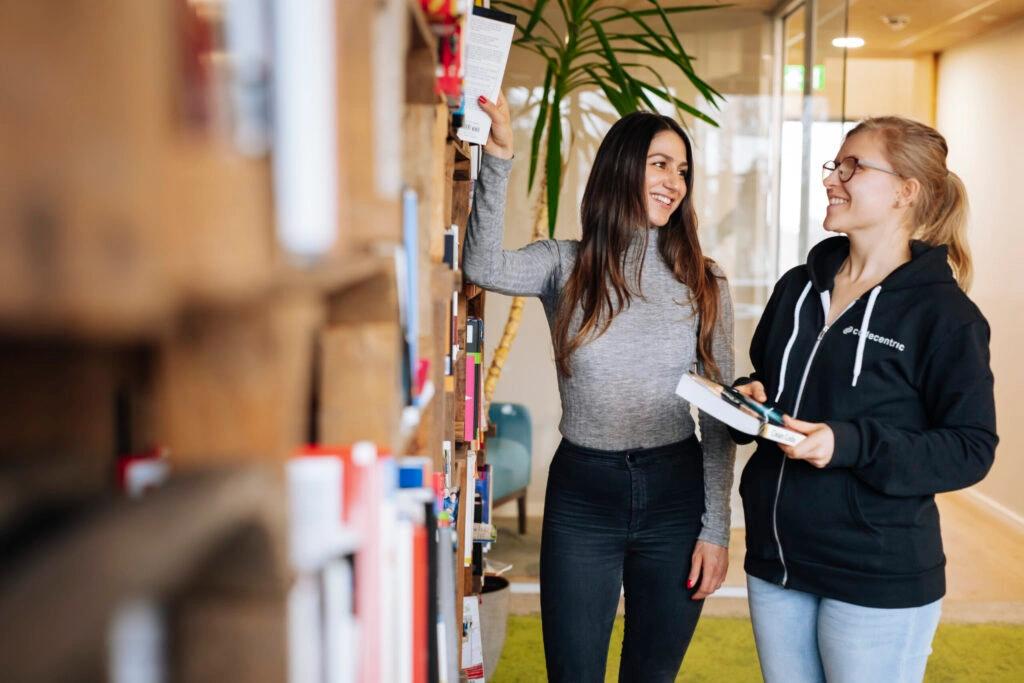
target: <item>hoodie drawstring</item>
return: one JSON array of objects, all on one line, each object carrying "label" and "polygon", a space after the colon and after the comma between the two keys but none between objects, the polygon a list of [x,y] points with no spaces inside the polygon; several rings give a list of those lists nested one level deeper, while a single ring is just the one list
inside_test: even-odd
[{"label": "hoodie drawstring", "polygon": [[778,402],[783,392],[790,353],[797,337],[799,330],[799,325],[800,311],[805,300],[811,288],[812,284],[809,280],[797,301],[794,311],[794,324],[793,331],[788,341],[783,354],[780,375],[780,382],[774,402]]},{"label": "hoodie drawstring", "polygon": [[851,386],[856,387],[859,376],[861,372],[863,361],[863,356],[868,334],[868,326],[876,300],[882,288],[879,285],[872,289],[867,304],[860,328]]}]

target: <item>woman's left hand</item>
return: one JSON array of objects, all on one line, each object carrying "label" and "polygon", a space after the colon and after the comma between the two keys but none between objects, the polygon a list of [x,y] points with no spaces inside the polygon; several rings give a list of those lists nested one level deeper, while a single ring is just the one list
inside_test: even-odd
[{"label": "woman's left hand", "polygon": [[686,588],[698,587],[691,600],[702,600],[719,589],[724,581],[727,573],[729,557],[727,548],[722,547],[706,541],[698,540],[691,559],[691,569]]},{"label": "woman's left hand", "polygon": [[834,433],[826,423],[811,423],[798,420],[786,415],[784,419],[784,427],[803,434],[807,437],[793,446],[780,444],[780,448],[787,457],[797,460],[803,460],[818,468],[823,468],[827,466],[833,457],[835,442]]}]

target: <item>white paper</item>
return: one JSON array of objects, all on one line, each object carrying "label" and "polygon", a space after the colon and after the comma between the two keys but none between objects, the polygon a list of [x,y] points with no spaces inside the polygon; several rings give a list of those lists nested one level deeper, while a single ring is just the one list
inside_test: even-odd
[{"label": "white paper", "polygon": [[497,101],[504,72],[515,29],[515,24],[486,17],[475,11],[468,19],[465,37],[466,53],[464,91],[465,111],[463,125],[457,132],[458,138],[474,144],[486,144],[491,123],[488,115],[479,107],[478,98],[482,95],[492,102]]}]

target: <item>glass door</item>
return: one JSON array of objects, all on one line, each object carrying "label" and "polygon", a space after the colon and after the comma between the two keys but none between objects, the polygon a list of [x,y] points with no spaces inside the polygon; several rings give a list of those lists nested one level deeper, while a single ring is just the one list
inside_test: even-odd
[{"label": "glass door", "polygon": [[835,156],[845,131],[845,89],[846,49],[833,45],[833,40],[845,36],[848,11],[848,0],[802,0],[785,6],[776,17],[778,80],[777,152],[778,166],[777,223],[778,230],[777,269],[779,274],[805,261],[809,249],[828,234],[821,228],[827,203],[820,180],[820,165]]}]

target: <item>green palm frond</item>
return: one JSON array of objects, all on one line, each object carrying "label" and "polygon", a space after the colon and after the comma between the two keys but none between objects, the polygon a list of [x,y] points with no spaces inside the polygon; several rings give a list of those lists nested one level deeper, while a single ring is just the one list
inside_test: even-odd
[{"label": "green palm frond", "polygon": [[718,109],[723,96],[700,77],[672,24],[671,16],[725,7],[729,5],[693,5],[682,7],[663,7],[661,0],[648,0],[651,9],[632,10],[594,0],[537,0],[529,1],[492,0],[492,6],[517,15],[517,30],[513,45],[541,56],[547,64],[542,95],[532,136],[528,187],[532,190],[540,167],[546,175],[546,193],[548,205],[548,234],[554,236],[565,157],[562,106],[572,91],[589,86],[601,91],[620,116],[639,110],[655,110],[654,98],[670,103],[680,112],[685,112],[716,127],[718,122],[691,103],[684,102],[670,91],[662,74],[648,64],[635,61],[637,55],[662,61],[683,75],[713,108]]}]

